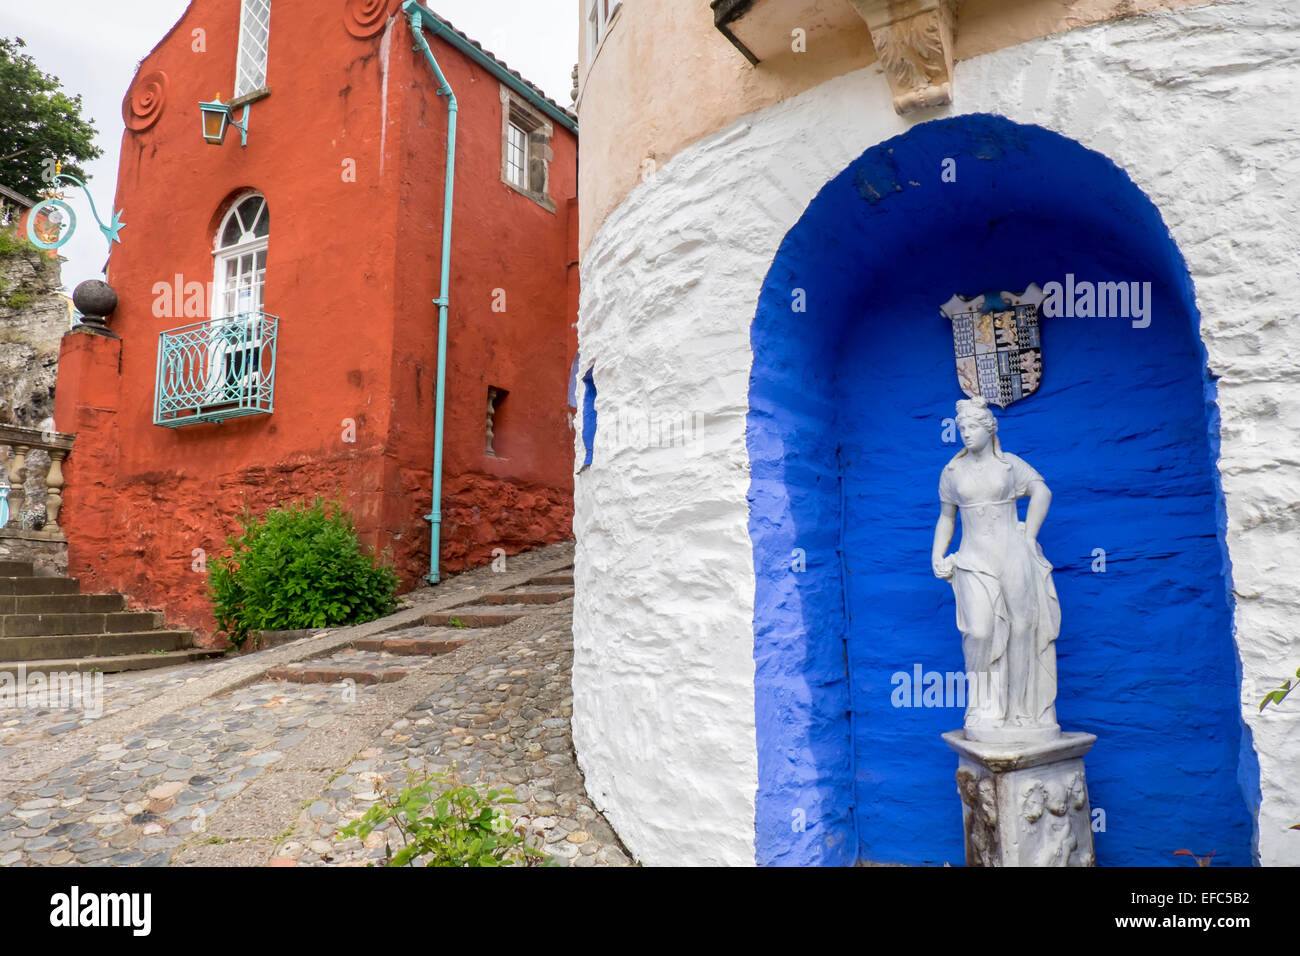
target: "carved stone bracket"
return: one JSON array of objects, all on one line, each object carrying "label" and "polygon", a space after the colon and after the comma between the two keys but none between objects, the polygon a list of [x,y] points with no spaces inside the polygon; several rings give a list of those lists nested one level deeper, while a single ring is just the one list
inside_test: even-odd
[{"label": "carved stone bracket", "polygon": [[869,28],[874,47],[890,86],[896,111],[900,114],[952,102],[952,74],[956,16],[954,0],[850,0]]}]

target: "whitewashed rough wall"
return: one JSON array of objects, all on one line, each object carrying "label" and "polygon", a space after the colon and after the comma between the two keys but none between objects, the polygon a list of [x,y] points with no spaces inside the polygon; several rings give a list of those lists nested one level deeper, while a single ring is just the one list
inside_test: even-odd
[{"label": "whitewashed rough wall", "polygon": [[[749,479],[745,438],[751,324],[761,283],[782,239],[823,184],[866,149],[926,119],[987,111],[1054,130],[1114,159],[1156,203],[1187,261],[1196,289],[1211,370],[1220,378],[1221,468],[1236,596],[1237,639],[1244,667],[1241,709],[1254,734],[1261,767],[1260,851],[1262,864],[1300,864],[1300,834],[1285,829],[1300,818],[1300,699],[1259,715],[1258,698],[1300,667],[1300,115],[1300,4],[1242,0],[1106,24],[1034,41],[957,65],[954,106],[906,119],[894,115],[886,83],[877,67],[853,73],[750,116],[675,156],[605,221],[583,260],[579,336],[583,368],[595,367],[599,427],[594,464],[576,476],[574,737],[589,791],[636,857],[648,864],[751,864],[757,775],[753,689],[753,572],[746,497]],[[704,427],[685,447],[647,441],[630,422],[678,418],[706,412]]]}]

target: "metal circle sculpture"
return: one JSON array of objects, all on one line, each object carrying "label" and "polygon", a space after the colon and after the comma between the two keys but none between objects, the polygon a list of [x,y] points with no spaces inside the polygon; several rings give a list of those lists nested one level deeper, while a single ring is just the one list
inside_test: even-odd
[{"label": "metal circle sculpture", "polygon": [[28,218],[27,231],[29,239],[41,249],[52,250],[61,247],[73,236],[76,224],[76,217],[71,207],[59,199],[45,199],[32,208]]},{"label": "metal circle sculpture", "polygon": [[154,71],[138,78],[132,86],[123,102],[122,110],[124,122],[128,129],[137,132],[147,130],[156,122],[165,107],[168,87],[168,77],[163,71]]},{"label": "metal circle sculpture", "polygon": [[400,0],[345,0],[345,26],[350,34],[359,39],[365,39],[375,36],[383,30],[388,18],[394,14],[399,6]]}]

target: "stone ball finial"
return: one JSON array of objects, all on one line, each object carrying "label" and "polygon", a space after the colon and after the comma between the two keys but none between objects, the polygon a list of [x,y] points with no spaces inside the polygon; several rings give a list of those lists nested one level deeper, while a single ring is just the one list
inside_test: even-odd
[{"label": "stone ball finial", "polygon": [[118,304],[117,294],[108,283],[97,279],[90,279],[79,283],[74,290],[72,298],[74,305],[83,316],[83,323],[101,327],[106,327],[106,317],[114,311]]}]

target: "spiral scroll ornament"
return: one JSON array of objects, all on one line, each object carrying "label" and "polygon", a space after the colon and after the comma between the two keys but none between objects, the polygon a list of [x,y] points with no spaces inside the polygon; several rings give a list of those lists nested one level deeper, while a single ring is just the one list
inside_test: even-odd
[{"label": "spiral scroll ornament", "polygon": [[139,78],[132,86],[123,102],[123,118],[127,129],[138,132],[149,129],[158,119],[165,108],[168,85],[167,75],[161,71],[154,71]]},{"label": "spiral scroll ornament", "polygon": [[366,39],[376,35],[382,31],[389,17],[396,13],[401,0],[345,0],[345,25],[350,34],[359,39]]}]

